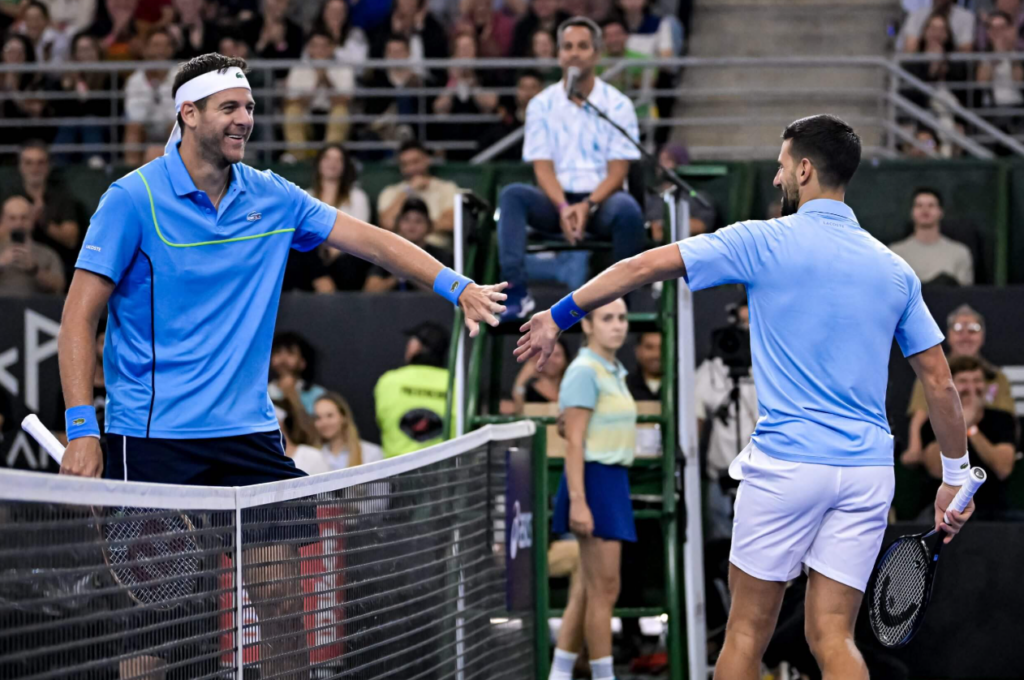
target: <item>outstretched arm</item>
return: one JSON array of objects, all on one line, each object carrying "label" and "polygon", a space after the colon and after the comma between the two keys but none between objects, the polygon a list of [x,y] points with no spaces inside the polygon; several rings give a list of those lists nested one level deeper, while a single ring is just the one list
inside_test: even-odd
[{"label": "outstretched arm", "polygon": [[[335,223],[327,239],[331,246],[376,264],[403,279],[414,281],[429,290],[440,272],[445,268],[442,263],[422,249],[396,234],[369,224],[338,211]],[[501,292],[506,287],[506,283],[484,286],[470,283],[459,297],[458,302],[466,316],[466,324],[473,338],[479,331],[479,322],[483,321],[493,326],[498,325],[498,315],[506,310],[502,303],[507,296]]]},{"label": "outstretched arm", "polygon": [[[686,276],[686,268],[677,244],[669,244],[645,252],[617,263],[590,281],[571,296],[578,307],[587,312],[609,303],[642,286],[659,281]],[[553,349],[561,330],[552,318],[550,309],[535,315],[521,327],[522,336],[514,353],[520,363],[538,354],[537,369],[542,369]]]}]

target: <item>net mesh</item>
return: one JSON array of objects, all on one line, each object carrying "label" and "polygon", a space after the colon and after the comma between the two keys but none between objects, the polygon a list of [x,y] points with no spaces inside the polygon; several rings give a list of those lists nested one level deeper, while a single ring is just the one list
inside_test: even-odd
[{"label": "net mesh", "polygon": [[883,556],[880,562],[870,598],[870,623],[880,642],[888,646],[897,646],[905,643],[915,630],[923,614],[927,588],[927,577],[929,565],[928,553],[922,539],[915,537],[905,537],[898,540]]},{"label": "net mesh", "polygon": [[261,485],[258,493],[237,501],[237,511],[170,508],[145,509],[135,500],[117,499],[123,483],[108,484],[106,507],[38,501],[0,500],[0,678],[274,678],[429,679],[518,678],[532,674],[534,626],[532,612],[509,610],[506,538],[507,451],[513,446],[529,450],[529,437],[489,439],[452,455],[410,453],[396,474],[389,462],[298,481]]}]

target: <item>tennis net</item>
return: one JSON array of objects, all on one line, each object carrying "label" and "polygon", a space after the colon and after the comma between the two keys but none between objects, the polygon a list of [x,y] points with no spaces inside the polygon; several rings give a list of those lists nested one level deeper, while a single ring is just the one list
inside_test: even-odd
[{"label": "tennis net", "polygon": [[189,487],[104,481],[12,471],[0,472],[0,678],[229,678],[457,680],[531,677],[534,660],[533,588],[531,547],[530,422],[487,427],[430,449],[372,464],[306,478],[245,487]]}]

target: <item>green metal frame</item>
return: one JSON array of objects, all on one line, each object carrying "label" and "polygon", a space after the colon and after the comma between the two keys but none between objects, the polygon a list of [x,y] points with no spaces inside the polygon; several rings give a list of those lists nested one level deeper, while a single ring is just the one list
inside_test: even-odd
[{"label": "green metal frame", "polygon": [[[659,313],[631,313],[628,318],[633,327],[652,328],[662,332],[662,366],[671,367],[663,377],[660,416],[638,416],[638,423],[659,423],[662,434],[663,454],[660,460],[638,460],[635,467],[660,470],[662,508],[635,511],[637,521],[660,521],[664,540],[665,601],[661,607],[637,607],[615,608],[615,616],[668,616],[667,645],[671,680],[682,680],[686,669],[685,620],[683,616],[676,494],[677,435],[676,402],[677,282],[666,281],[662,290]],[[560,611],[551,609],[547,565],[547,550],[550,516],[550,475],[562,473],[563,460],[547,458],[546,426],[555,422],[553,417],[532,417],[538,427],[533,442],[535,575],[536,679],[545,680],[548,675],[550,651],[546,621]],[[522,420],[521,416],[481,415],[480,379],[484,368],[486,350],[490,351],[491,360],[488,368],[493,376],[500,376],[503,364],[502,337],[517,332],[517,324],[505,324],[499,328],[483,327],[471,347],[466,383],[465,420],[467,431],[484,425]],[[472,263],[474,258],[486,253],[486,261],[475,270],[483,274],[481,281],[494,282],[497,271],[497,240],[491,238],[481,249],[470,248],[467,263]],[[445,419],[446,433],[453,414],[454,390],[454,370],[450,370]],[[488,402],[490,413],[496,412],[499,394],[495,388],[499,381],[492,378]],[[461,331],[462,315],[458,310],[455,316],[453,338]],[[454,369],[457,349],[453,341],[448,365]]]}]

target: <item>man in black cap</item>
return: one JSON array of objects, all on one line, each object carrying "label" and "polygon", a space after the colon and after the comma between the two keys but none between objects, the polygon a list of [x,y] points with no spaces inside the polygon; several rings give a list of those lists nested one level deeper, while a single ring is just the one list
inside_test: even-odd
[{"label": "man in black cap", "polygon": [[385,459],[421,449],[440,442],[443,438],[443,421],[448,383],[447,356],[449,341],[448,332],[439,324],[428,321],[404,332],[408,337],[405,354],[406,366],[385,373],[378,381],[374,391],[376,413]]},{"label": "man in black cap", "polygon": [[[421,198],[409,197],[404,203],[395,224],[395,230],[397,234],[429,253],[447,267],[451,267],[453,263],[452,255],[448,251],[428,243],[427,238],[434,229],[427,204]],[[374,266],[369,270],[363,291],[376,293],[394,291],[428,290],[418,286],[414,282],[400,279],[382,267]]]}]

